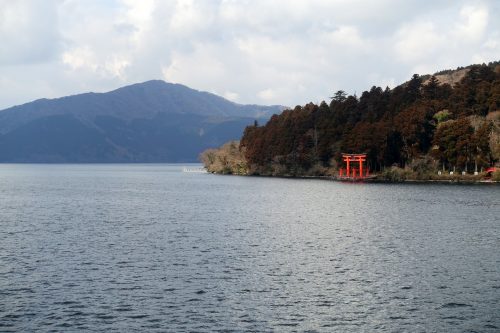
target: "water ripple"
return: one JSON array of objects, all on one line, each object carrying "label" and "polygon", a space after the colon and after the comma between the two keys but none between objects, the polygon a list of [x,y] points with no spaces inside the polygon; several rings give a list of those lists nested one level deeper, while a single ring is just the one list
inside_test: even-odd
[{"label": "water ripple", "polygon": [[499,243],[500,189],[496,187],[363,184],[358,186],[324,181],[221,176],[181,173],[182,166],[168,165],[0,165],[0,331],[161,332],[395,332],[406,331],[439,332],[456,331],[498,332],[500,325],[500,258]]}]

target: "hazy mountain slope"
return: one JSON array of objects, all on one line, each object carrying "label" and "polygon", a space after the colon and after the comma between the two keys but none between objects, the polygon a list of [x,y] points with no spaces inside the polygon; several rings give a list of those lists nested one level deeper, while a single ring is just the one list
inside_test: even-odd
[{"label": "hazy mountain slope", "polygon": [[153,80],[120,88],[107,93],[88,93],[53,99],[42,99],[0,111],[0,133],[5,133],[22,124],[37,118],[53,115],[64,114],[71,114],[78,118],[88,122],[100,115],[108,115],[128,120],[136,118],[151,118],[160,113],[195,114],[207,116],[260,118],[269,118],[272,114],[281,110],[281,106],[271,106],[243,105],[234,103],[214,94],[198,91],[179,84],[173,84],[158,80]]},{"label": "hazy mountain slope", "polygon": [[48,100],[44,99],[0,111],[0,162],[168,162],[195,161],[199,153],[208,147],[217,146],[228,140],[238,139],[243,128],[257,119],[265,120],[274,113],[279,113],[283,107],[276,106],[272,107],[236,104],[213,94],[197,91],[178,84],[169,84],[162,81],[149,81],[144,83],[131,85],[106,93],[89,93]]}]

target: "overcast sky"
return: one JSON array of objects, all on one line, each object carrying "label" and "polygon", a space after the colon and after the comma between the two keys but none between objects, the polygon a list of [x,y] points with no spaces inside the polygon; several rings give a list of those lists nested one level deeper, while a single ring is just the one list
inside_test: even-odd
[{"label": "overcast sky", "polygon": [[339,89],[358,94],[374,85],[391,87],[407,80],[414,73],[424,74],[470,64],[500,60],[500,1],[420,0],[274,0],[202,0],[198,1],[178,0],[0,0],[0,109],[45,97],[50,98],[91,91],[104,92],[129,84],[155,79],[184,84],[195,89],[212,92],[239,103],[276,104],[292,106],[326,99]]}]

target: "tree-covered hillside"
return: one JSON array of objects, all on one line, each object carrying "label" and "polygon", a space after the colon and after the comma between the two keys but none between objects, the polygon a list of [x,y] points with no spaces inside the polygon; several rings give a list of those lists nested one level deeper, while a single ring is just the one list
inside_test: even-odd
[{"label": "tree-covered hillside", "polygon": [[288,110],[279,115],[274,115],[265,126],[248,126],[245,130],[239,147],[246,161],[249,174],[299,175],[310,174],[324,174],[336,168],[341,161],[341,153],[368,153],[368,167],[373,171],[379,171],[389,166],[405,167],[472,171],[487,167],[498,161],[500,156],[500,62],[487,64],[469,66],[459,81],[452,84],[439,82],[447,72],[440,75],[421,77],[415,74],[408,82],[393,89],[374,87],[358,96],[348,95],[342,91],[336,92],[329,103],[323,102],[318,105],[311,103]]}]

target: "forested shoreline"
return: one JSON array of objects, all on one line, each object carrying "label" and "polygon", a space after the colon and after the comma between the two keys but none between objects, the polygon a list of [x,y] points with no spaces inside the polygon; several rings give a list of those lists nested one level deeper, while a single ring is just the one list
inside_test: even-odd
[{"label": "forested shoreline", "polygon": [[367,168],[389,179],[432,179],[441,170],[443,179],[450,172],[471,174],[482,171],[500,161],[500,61],[487,64],[473,65],[452,71],[443,71],[430,76],[420,76],[416,74],[407,82],[393,89],[374,87],[358,96],[348,95],[343,91],[337,91],[328,103],[324,101],[318,105],[311,103],[293,108],[273,117],[263,126],[253,125],[246,128],[240,141],[229,143],[218,149],[206,150],[201,156],[202,161],[211,172],[257,175],[292,176],[334,176],[341,165],[341,153],[367,153]]}]

